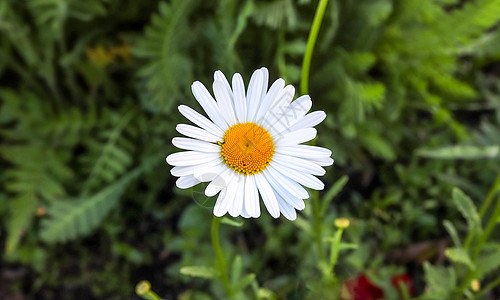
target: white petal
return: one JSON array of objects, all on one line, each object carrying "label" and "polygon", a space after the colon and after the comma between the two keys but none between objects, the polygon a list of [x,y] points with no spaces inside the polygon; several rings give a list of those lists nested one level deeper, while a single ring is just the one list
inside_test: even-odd
[{"label": "white petal", "polygon": [[233,97],[235,110],[237,118],[240,123],[245,123],[247,119],[246,117],[247,113],[247,106],[245,94],[245,89],[243,80],[240,73],[234,74],[232,79]]},{"label": "white petal", "polygon": [[237,122],[236,116],[234,110],[232,103],[233,103],[232,94],[228,93],[227,88],[222,80],[215,80],[213,84],[213,88],[214,94],[216,98],[219,109],[226,122],[231,126],[236,124]]},{"label": "white petal", "polygon": [[228,184],[232,179],[235,174],[234,170],[230,169],[231,168],[226,168],[226,170],[221,173],[211,181],[208,185],[205,190],[205,195],[209,197],[216,195],[218,192],[227,187]]},{"label": "white petal", "polygon": [[213,211],[214,215],[218,217],[222,217],[227,211],[229,203],[227,200],[229,199],[227,198],[226,197],[227,189],[223,189],[219,194],[215,205]]},{"label": "white petal", "polygon": [[262,121],[262,125],[269,131],[274,132],[272,129],[280,123],[289,124],[283,117],[283,112],[287,111],[287,108],[290,104],[295,92],[295,87],[289,85],[282,89],[279,93],[274,102],[271,106],[268,111],[265,115]]},{"label": "white petal", "polygon": [[254,176],[259,192],[268,211],[273,218],[278,218],[280,214],[279,211],[279,207],[277,201],[276,196],[272,188],[267,181],[262,173],[258,173],[254,175]]},{"label": "white petal", "polygon": [[271,164],[264,170],[267,170],[270,174],[277,182],[279,184],[282,186],[286,187],[286,190],[292,194],[294,196],[301,199],[305,199],[309,198],[309,194],[308,193],[301,185],[282,174],[274,168],[275,163],[274,165],[271,161]]},{"label": "white petal", "polygon": [[273,177],[269,171],[270,170],[264,169],[263,173],[267,180],[274,190],[277,197],[279,196],[293,206],[298,209],[302,209],[306,206],[305,205],[303,200],[295,196],[288,190],[289,186],[285,186],[280,183],[277,179]]},{"label": "white petal", "polygon": [[244,176],[240,174],[236,174],[235,178],[231,183],[231,184],[236,185],[236,190],[234,199],[232,202],[232,204],[229,209],[229,213],[232,217],[236,217],[240,215],[242,212],[243,207],[243,203],[245,195],[244,191],[245,185],[245,180]]},{"label": "white petal", "polygon": [[203,152],[217,152],[217,153],[221,151],[221,147],[219,145],[202,141],[195,139],[179,137],[176,137],[172,139],[172,144],[178,148],[186,150],[193,150]]},{"label": "white petal", "polygon": [[193,176],[202,182],[206,182],[213,181],[220,174],[224,172],[227,168],[222,162],[218,163],[218,164],[203,168],[198,168],[193,172]]},{"label": "white petal", "polygon": [[218,80],[222,81],[225,87],[229,94],[232,94],[231,88],[228,81],[227,80],[224,74],[219,70],[214,73],[214,81]]},{"label": "white petal", "polygon": [[287,132],[293,131],[305,128],[311,128],[317,125],[323,121],[326,117],[326,113],[322,111],[315,111],[306,115],[301,119],[297,121],[297,122],[287,129],[284,131]]},{"label": "white petal", "polygon": [[291,156],[285,155],[276,152],[273,156],[272,160],[281,165],[290,167],[300,172],[306,173],[319,176],[323,176],[326,172],[323,168],[311,160],[307,160]]},{"label": "white petal", "polygon": [[254,120],[257,124],[261,124],[264,122],[264,118],[265,114],[269,111],[269,109],[274,102],[278,95],[283,89],[285,85],[285,81],[284,80],[280,78],[274,82],[269,90],[269,92],[264,96],[262,101],[261,102],[257,112],[254,118]]},{"label": "white petal", "polygon": [[201,128],[196,127],[191,125],[183,124],[179,124],[176,126],[176,130],[180,133],[186,136],[205,141],[212,142],[222,141],[222,135],[219,137]]},{"label": "white petal", "polygon": [[196,99],[202,107],[212,121],[220,128],[224,130],[228,128],[227,124],[218,108],[217,104],[209,92],[201,82],[197,81],[192,84],[192,92]]},{"label": "white petal", "polygon": [[220,164],[222,164],[222,162],[221,158],[217,158],[213,160],[202,164],[198,164],[189,166],[176,166],[171,169],[171,175],[179,177],[189,175],[193,175],[194,171],[198,169],[200,169],[204,170]]},{"label": "white petal", "polygon": [[277,164],[273,164],[273,167],[278,171],[284,175],[306,187],[317,190],[321,190],[324,189],[324,184],[317,178],[312,175],[298,172],[296,170]]},{"label": "white petal", "polygon": [[244,207],[246,211],[251,217],[258,218],[260,215],[260,209],[258,192],[254,176],[245,176],[245,194]]},{"label": "white petal", "polygon": [[242,208],[241,216],[244,218],[250,218],[252,217],[246,210],[244,206]]},{"label": "white petal", "polygon": [[297,216],[295,209],[293,207],[278,196],[278,202],[279,208],[284,217],[291,221],[295,220]]},{"label": "white petal", "polygon": [[262,71],[263,77],[263,81],[262,90],[260,98],[263,99],[266,94],[268,87],[269,73],[267,68],[263,67],[260,70]]},{"label": "white petal", "polygon": [[254,117],[262,99],[261,97],[263,81],[263,72],[259,69],[254,72],[250,80],[247,93],[247,121],[254,122]]},{"label": "white petal", "polygon": [[214,160],[221,155],[218,153],[201,152],[195,151],[182,151],[184,152],[179,152],[171,154],[166,158],[167,163],[173,166],[187,166],[200,164],[208,162]]},{"label": "white petal", "polygon": [[289,105],[282,108],[282,110],[276,113],[278,117],[279,122],[276,122],[275,126],[273,127],[272,134],[275,135],[275,133],[285,130],[295,124],[298,120],[302,119],[307,112],[311,109],[312,105],[312,101],[308,95],[305,95],[298,98]]},{"label": "white petal", "polygon": [[224,215],[225,214],[226,214],[233,204],[236,197],[236,193],[238,189],[238,184],[234,181],[238,180],[234,176],[231,181],[223,191],[224,198],[221,202],[217,201],[216,205],[214,208],[214,215],[219,217]]},{"label": "white petal", "polygon": [[315,138],[317,134],[317,133],[316,129],[312,128],[305,128],[307,129],[302,129],[292,132],[285,134],[282,136],[275,137],[274,139],[276,147],[286,146],[290,146],[295,145],[309,141]]},{"label": "white petal", "polygon": [[277,148],[275,152],[288,155],[307,159],[322,159],[331,156],[331,151],[328,149],[322,147],[306,145],[297,145],[293,146],[285,146]]},{"label": "white petal", "polygon": [[179,105],[178,109],[182,115],[195,124],[204,129],[213,135],[214,135],[220,138],[224,135],[224,131],[213,123],[213,122],[208,119],[193,109],[185,105]]},{"label": "white petal", "polygon": [[321,166],[329,166],[333,164],[334,162],[334,160],[332,158],[328,157],[322,157],[324,158],[319,158],[309,159],[313,162]]},{"label": "white petal", "polygon": [[176,186],[181,189],[186,189],[191,187],[199,183],[200,183],[194,176],[190,175],[187,176],[179,177],[176,182]]}]

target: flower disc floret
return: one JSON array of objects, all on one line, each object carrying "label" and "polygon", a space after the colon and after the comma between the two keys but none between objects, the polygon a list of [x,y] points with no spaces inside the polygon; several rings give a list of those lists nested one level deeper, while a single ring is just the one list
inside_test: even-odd
[{"label": "flower disc floret", "polygon": [[227,130],[224,135],[220,153],[224,163],[239,173],[248,175],[260,172],[268,166],[272,159],[275,149],[272,137],[267,130],[252,122],[247,122],[234,125]]}]

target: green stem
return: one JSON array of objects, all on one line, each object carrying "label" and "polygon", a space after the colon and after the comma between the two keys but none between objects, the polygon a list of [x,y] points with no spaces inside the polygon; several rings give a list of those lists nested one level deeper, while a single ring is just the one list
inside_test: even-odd
[{"label": "green stem", "polygon": [[323,243],[324,243],[323,239],[322,226],[321,218],[322,220],[321,211],[321,207],[319,199],[319,192],[313,189],[312,194],[312,205],[311,203],[312,208],[313,226],[315,235],[315,239],[317,246],[319,258],[320,261],[323,262],[325,261],[325,253]]},{"label": "green stem", "polygon": [[[495,206],[487,222],[486,226],[484,230],[478,237],[475,243],[471,253],[471,257],[474,262],[480,253],[481,249],[488,239],[493,230],[497,223],[500,216],[500,200],[495,202]],[[491,205],[494,198],[497,192],[500,188],[500,172],[482,205],[480,211],[480,218],[483,219],[486,212],[492,210]],[[465,289],[474,277],[474,270],[469,270],[466,275],[459,289],[461,291]],[[467,236],[465,244],[465,248],[468,250],[472,240],[474,233],[470,232]]]},{"label": "green stem", "polygon": [[479,236],[478,241],[475,245],[473,256],[474,259],[478,256],[483,245],[487,240],[492,232],[498,221],[500,217],[500,199],[497,199],[495,208],[489,219],[487,224],[483,233]]},{"label": "green stem", "polygon": [[334,268],[337,261],[340,248],[341,239],[343,232],[344,228],[339,228],[335,234],[332,239],[330,257],[329,269],[331,272],[331,274],[334,274]]},{"label": "green stem", "polygon": [[500,173],[499,173],[492,187],[488,193],[486,198],[482,205],[479,213],[481,218],[482,219],[487,211],[493,199],[495,194],[500,190]]},{"label": "green stem", "polygon": [[222,218],[213,217],[211,228],[211,236],[213,248],[216,255],[217,263],[217,267],[220,273],[220,278],[228,295],[230,296],[232,294],[230,286],[225,259],[220,243],[219,236],[219,229]]},{"label": "green stem", "polygon": [[309,73],[312,55],[318,34],[322,21],[328,0],[320,0],[316,11],[312,26],[310,31],[306,48],[306,51],[304,55],[302,67],[301,82],[301,94],[308,94],[308,87]]},{"label": "green stem", "polygon": [[[479,214],[481,220],[483,219],[487,211],[490,211],[490,206],[493,199],[496,194],[500,189],[500,172],[497,177],[489,191],[480,209]],[[472,243],[472,239],[475,234],[473,233],[475,232],[470,232],[467,236],[465,241],[464,243],[464,247],[467,251]]]}]

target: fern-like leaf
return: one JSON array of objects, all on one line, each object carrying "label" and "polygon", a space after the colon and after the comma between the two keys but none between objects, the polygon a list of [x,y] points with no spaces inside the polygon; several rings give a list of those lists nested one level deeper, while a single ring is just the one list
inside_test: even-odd
[{"label": "fern-like leaf", "polygon": [[79,199],[72,201],[58,201],[48,207],[47,212],[49,218],[42,221],[41,239],[49,243],[62,242],[87,235],[100,225],[111,209],[117,205],[121,196],[130,182],[141,174],[143,167],[139,167],[119,180],[86,199]]},{"label": "fern-like leaf", "polygon": [[147,100],[150,108],[166,112],[171,110],[175,102],[175,98],[180,95],[180,86],[185,87],[191,84],[191,70],[192,66],[190,60],[184,52],[187,42],[193,34],[185,30],[190,27],[187,22],[189,13],[194,6],[195,0],[175,0],[170,3],[160,2],[159,7],[159,13],[154,15],[151,19],[151,24],[146,27],[145,32],[145,36],[139,40],[133,51],[136,56],[148,62],[138,71],[138,75],[144,80],[146,89],[151,97],[151,101]]}]

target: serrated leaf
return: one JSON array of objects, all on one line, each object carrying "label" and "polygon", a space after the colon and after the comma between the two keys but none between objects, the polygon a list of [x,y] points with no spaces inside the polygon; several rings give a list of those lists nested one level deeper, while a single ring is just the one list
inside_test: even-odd
[{"label": "serrated leaf", "polygon": [[47,208],[47,213],[49,217],[42,222],[41,239],[49,243],[63,242],[87,235],[97,228],[112,208],[116,206],[127,185],[143,171],[141,166],[121,179],[88,198],[78,199],[75,201],[61,201],[56,202]]},{"label": "serrated leaf", "polygon": [[199,277],[209,279],[215,278],[219,276],[219,272],[215,269],[211,267],[201,266],[185,266],[180,269],[180,273],[184,275],[195,277]]},{"label": "serrated leaf", "polygon": [[487,253],[482,253],[477,259],[476,265],[478,278],[482,278],[492,272],[500,268],[500,244],[499,246],[498,243],[496,248],[493,252]]},{"label": "serrated leaf", "polygon": [[23,194],[17,198],[10,201],[9,205],[11,208],[11,215],[8,221],[7,225],[7,229],[6,252],[9,253],[13,251],[17,248],[19,241],[23,234],[29,227],[35,214],[37,203],[37,198],[32,194]]},{"label": "serrated leaf", "polygon": [[448,267],[436,266],[431,265],[429,262],[424,262],[424,268],[425,276],[427,284],[427,290],[425,295],[425,299],[433,299],[437,300],[448,299],[451,292],[455,287],[456,283],[456,277],[455,273],[453,269]]},{"label": "serrated leaf", "polygon": [[455,205],[460,212],[466,220],[468,224],[470,230],[477,233],[481,231],[481,220],[477,211],[476,207],[470,198],[459,189],[458,188],[454,188],[452,193],[452,197]]},{"label": "serrated leaf", "polygon": [[475,267],[469,256],[468,252],[465,249],[461,248],[450,248],[446,249],[445,254],[448,258],[454,262],[459,263],[465,264],[466,265],[471,269],[475,269]]}]

